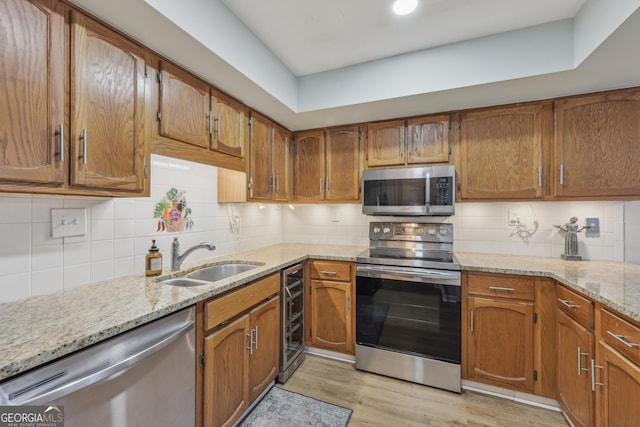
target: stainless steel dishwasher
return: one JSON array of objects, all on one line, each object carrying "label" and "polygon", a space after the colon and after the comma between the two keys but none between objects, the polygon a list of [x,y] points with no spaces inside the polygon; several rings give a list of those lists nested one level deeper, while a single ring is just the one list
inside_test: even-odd
[{"label": "stainless steel dishwasher", "polygon": [[195,426],[195,308],[191,307],[172,314],[77,352],[0,384],[0,405],[53,405],[64,406],[64,427],[109,426],[113,427],[154,426],[178,427]]}]

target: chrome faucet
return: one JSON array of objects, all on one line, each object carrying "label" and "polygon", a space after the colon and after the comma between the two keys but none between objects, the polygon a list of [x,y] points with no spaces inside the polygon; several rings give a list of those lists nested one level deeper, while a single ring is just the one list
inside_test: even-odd
[{"label": "chrome faucet", "polygon": [[196,249],[205,248],[211,251],[215,250],[217,248],[212,243],[208,243],[204,242],[189,248],[182,254],[180,254],[180,244],[177,237],[174,238],[172,245],[172,255],[171,270],[175,271],[179,270],[182,263],[187,256]]}]

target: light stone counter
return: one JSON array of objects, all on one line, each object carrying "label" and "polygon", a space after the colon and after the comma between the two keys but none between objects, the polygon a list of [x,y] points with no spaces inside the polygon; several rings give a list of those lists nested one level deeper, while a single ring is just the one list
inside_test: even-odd
[{"label": "light stone counter", "polygon": [[[210,285],[184,288],[157,284],[159,280],[175,276],[166,269],[161,276],[154,278],[132,276],[0,305],[0,380],[10,377],[188,306],[308,258],[353,261],[365,247],[298,244],[279,244],[226,256],[213,258],[194,264],[185,263],[180,275],[207,265],[240,261],[258,264],[256,268]],[[576,262],[544,258],[462,253],[455,253],[464,270],[530,275],[551,277],[619,311],[640,322],[640,266],[623,263],[591,261]]]},{"label": "light stone counter", "polygon": [[464,271],[475,271],[549,277],[555,279],[570,288],[574,289],[635,320],[640,322],[640,266],[628,263],[601,261],[566,261],[559,259],[536,257],[469,253],[455,253]]},{"label": "light stone counter", "polygon": [[[122,278],[0,305],[0,380],[4,379],[166,315],[202,300],[246,283],[287,266],[308,258],[354,261],[356,255],[365,249],[364,247],[330,246],[298,244],[279,244],[190,264],[186,260],[180,275],[200,267],[218,263],[241,261],[259,264],[257,268],[205,286],[189,287],[177,287],[158,284],[157,281],[173,276],[167,268],[160,277],[146,278],[141,275]],[[163,263],[169,265],[169,259]]]}]

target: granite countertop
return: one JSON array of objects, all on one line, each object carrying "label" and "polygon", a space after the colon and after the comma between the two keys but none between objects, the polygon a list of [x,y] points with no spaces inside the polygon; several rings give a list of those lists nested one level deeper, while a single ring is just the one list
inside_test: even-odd
[{"label": "granite countertop", "polygon": [[[365,247],[301,244],[277,244],[191,264],[185,263],[180,275],[195,269],[214,264],[242,261],[257,264],[256,268],[210,285],[191,287],[177,287],[158,284],[158,281],[177,275],[165,269],[162,276],[148,279],[141,275],[131,276],[0,305],[0,321],[3,326],[0,330],[0,380],[10,377],[188,306],[308,258],[353,261]],[[588,261],[577,262],[535,257],[455,253],[463,270],[530,275],[550,277],[640,322],[640,266],[618,262]]]}]

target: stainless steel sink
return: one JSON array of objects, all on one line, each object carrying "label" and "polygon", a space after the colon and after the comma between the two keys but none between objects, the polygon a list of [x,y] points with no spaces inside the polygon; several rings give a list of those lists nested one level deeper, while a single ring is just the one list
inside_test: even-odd
[{"label": "stainless steel sink", "polygon": [[184,276],[165,280],[158,282],[161,284],[180,287],[189,287],[207,285],[212,283],[250,270],[259,266],[255,264],[241,263],[218,264],[196,270]]},{"label": "stainless steel sink", "polygon": [[213,282],[233,276],[247,271],[257,267],[258,265],[241,263],[232,263],[228,264],[219,264],[197,270],[187,275],[187,278],[192,279]]}]

